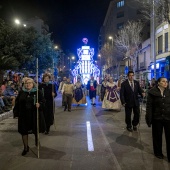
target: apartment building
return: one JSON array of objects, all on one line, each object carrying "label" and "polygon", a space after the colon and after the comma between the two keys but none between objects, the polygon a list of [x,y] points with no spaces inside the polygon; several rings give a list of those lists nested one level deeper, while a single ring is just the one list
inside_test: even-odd
[{"label": "apartment building", "polygon": [[[114,0],[110,2],[105,19],[102,26],[100,30],[100,34],[98,39],[99,41],[99,52],[97,53],[100,53],[101,48],[104,46],[109,46],[113,43],[110,42],[113,41],[115,34],[126,24],[128,20],[137,20],[143,18],[143,17],[140,11],[140,7],[138,3],[133,0]],[[141,32],[142,39],[145,40],[149,38],[150,36],[150,24],[146,24],[145,29],[144,27],[143,32]],[[117,68],[114,66],[110,69],[110,66],[105,65],[103,71],[107,73],[109,73],[109,69],[110,70],[112,70],[112,74],[115,75],[117,74],[117,71],[113,68]],[[120,70],[124,70],[125,66],[125,62],[121,62],[120,69]],[[104,57],[106,56],[102,56],[100,57]],[[113,57],[115,56],[111,56],[109,57]],[[130,67],[130,65],[127,66]],[[110,40],[109,38],[110,36]]]},{"label": "apartment building", "polygon": [[[159,25],[156,29],[155,35],[156,43],[156,74],[157,78],[161,76],[164,76],[170,79],[170,40],[169,42],[170,36],[170,24],[167,22],[163,22],[163,23]],[[153,77],[154,69],[154,65],[152,64],[150,69]]]}]

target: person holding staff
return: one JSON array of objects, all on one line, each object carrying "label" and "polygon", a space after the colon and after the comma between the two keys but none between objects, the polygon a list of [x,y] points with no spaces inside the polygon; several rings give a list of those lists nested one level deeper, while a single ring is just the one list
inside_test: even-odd
[{"label": "person holding staff", "polygon": [[24,83],[25,83],[22,89],[19,93],[16,99],[15,105],[13,110],[14,114],[14,118],[17,117],[18,117],[18,131],[22,136],[22,140],[24,145],[24,149],[22,153],[22,156],[26,155],[29,151],[28,140],[28,134],[34,134],[35,136],[35,145],[37,146],[38,143],[37,138],[37,108],[39,108],[39,133],[44,133],[45,131],[45,124],[43,115],[42,111],[45,101],[42,95],[41,91],[38,91],[38,104],[36,100],[37,98],[37,90],[36,85],[33,80],[34,79],[28,78],[27,78]]},{"label": "person holding staff", "polygon": [[45,134],[49,134],[50,128],[50,126],[54,124],[54,98],[57,96],[56,89],[53,83],[50,82],[51,76],[47,73],[43,75],[42,83],[39,85],[39,89],[41,90],[46,102],[45,103],[44,111],[43,111],[45,119],[46,125],[46,130]]}]

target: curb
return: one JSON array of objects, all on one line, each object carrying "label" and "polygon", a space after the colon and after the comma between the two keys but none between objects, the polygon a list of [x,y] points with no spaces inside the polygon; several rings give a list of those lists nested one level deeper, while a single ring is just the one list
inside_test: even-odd
[{"label": "curb", "polygon": [[1,121],[10,117],[13,116],[13,111],[11,109],[10,111],[0,114],[0,121]]}]

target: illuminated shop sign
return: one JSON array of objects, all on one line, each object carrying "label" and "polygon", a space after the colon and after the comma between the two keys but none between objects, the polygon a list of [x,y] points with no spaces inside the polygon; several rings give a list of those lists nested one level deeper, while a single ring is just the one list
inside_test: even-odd
[{"label": "illuminated shop sign", "polygon": [[[156,69],[159,69],[159,63],[156,63]],[[151,69],[154,69],[154,65],[155,64],[151,65]]]}]

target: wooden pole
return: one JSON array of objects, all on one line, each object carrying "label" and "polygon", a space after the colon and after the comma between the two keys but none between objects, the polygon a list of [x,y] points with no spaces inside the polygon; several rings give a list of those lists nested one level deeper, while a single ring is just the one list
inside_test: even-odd
[{"label": "wooden pole", "polygon": [[[55,117],[55,105],[54,101],[55,103],[54,99],[54,95],[53,98],[53,109],[54,123],[54,127],[56,131]],[[53,74],[52,87],[52,91],[54,94],[54,58],[53,60]]]},{"label": "wooden pole", "polygon": [[[37,156],[39,159],[39,147],[40,149],[39,144],[39,109],[37,106]],[[37,102],[35,103],[38,103],[38,59],[37,57],[36,70],[37,84]]]}]

